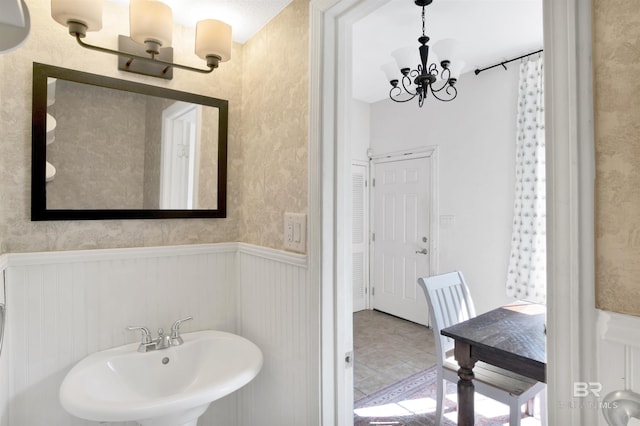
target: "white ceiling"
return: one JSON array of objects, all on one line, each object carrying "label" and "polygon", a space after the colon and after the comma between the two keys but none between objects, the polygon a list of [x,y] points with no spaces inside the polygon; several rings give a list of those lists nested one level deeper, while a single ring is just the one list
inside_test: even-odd
[{"label": "white ceiling", "polygon": [[[170,6],[172,10],[174,22],[185,26],[194,27],[197,21],[204,19],[216,19],[224,21],[232,26],[233,40],[243,44],[247,41],[268,22],[288,5],[293,0],[162,0],[162,2]],[[129,0],[110,0],[116,3],[129,4]]]},{"label": "white ceiling", "polygon": [[[460,43],[460,57],[466,64],[463,73],[495,64],[542,48],[543,44],[542,13],[542,0],[436,0],[426,8],[426,33],[431,39],[429,46],[443,38],[456,38]],[[411,0],[390,0],[387,4],[355,23],[353,27],[353,98],[371,103],[387,98],[391,87],[380,67],[393,59],[389,52],[405,46],[416,46],[416,66],[419,60],[417,38],[422,34],[421,9]]]}]

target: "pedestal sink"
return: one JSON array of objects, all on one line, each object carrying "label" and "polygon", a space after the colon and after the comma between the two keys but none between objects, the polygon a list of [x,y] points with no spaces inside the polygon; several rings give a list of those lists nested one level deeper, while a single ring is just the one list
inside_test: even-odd
[{"label": "pedestal sink", "polygon": [[144,426],[196,426],[198,417],[204,413],[211,402],[228,395],[251,381],[261,370],[263,359],[260,349],[247,339],[230,333],[209,330],[182,334],[184,344],[165,349],[142,353],[137,351],[138,343],[131,344],[91,354],[72,368],[63,380],[59,393],[61,405],[72,415],[88,420],[104,422],[116,422],[135,421]]}]

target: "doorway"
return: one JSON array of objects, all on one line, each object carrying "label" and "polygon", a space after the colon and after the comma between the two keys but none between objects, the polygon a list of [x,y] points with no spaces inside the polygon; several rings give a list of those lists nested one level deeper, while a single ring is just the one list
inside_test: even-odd
[{"label": "doorway", "polygon": [[[549,397],[550,401],[561,401],[574,382],[586,378],[580,374],[595,365],[593,338],[580,330],[594,330],[592,253],[593,223],[592,197],[593,153],[579,143],[582,138],[593,140],[593,130],[590,125],[592,92],[590,68],[590,2],[577,2],[573,0],[543,0],[546,50],[546,85],[549,89],[546,129],[549,136],[547,151],[554,161],[548,164],[548,186],[553,189],[548,197],[549,289],[548,307]],[[350,249],[338,235],[351,225],[343,221],[349,217],[350,208],[344,201],[344,190],[349,174],[348,133],[342,118],[349,115],[343,97],[338,97],[336,88],[349,89],[350,69],[340,61],[350,57],[350,49],[338,40],[348,39],[351,26],[358,18],[386,1],[341,0],[337,1],[313,0],[311,4],[311,70],[321,70],[311,75],[310,113],[311,117],[310,150],[310,223],[311,228],[309,277],[320,286],[321,346],[320,359],[322,378],[320,411],[323,425],[348,425],[352,420],[349,380],[342,371],[350,365],[344,355],[349,352],[349,337],[341,325],[345,319],[344,309],[352,309],[341,290],[351,278],[350,270],[343,260]],[[552,424],[581,425],[596,424],[596,416],[583,416],[579,410],[562,410],[550,405],[549,419]]]},{"label": "doorway", "polygon": [[160,182],[160,209],[192,209],[197,208],[199,176],[198,172],[201,126],[201,107],[197,105],[180,101],[174,103],[162,111],[162,130]]}]

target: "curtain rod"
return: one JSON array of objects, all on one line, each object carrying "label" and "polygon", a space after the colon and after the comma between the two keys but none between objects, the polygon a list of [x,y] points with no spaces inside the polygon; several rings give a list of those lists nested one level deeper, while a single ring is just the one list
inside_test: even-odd
[{"label": "curtain rod", "polygon": [[543,49],[539,49],[541,50],[536,51],[520,56],[516,58],[510,59],[496,64],[482,69],[477,69],[473,72],[477,75],[482,72],[496,67],[501,66],[506,70],[507,69],[505,65],[505,64],[521,59],[528,57],[532,55],[537,54],[543,52]]}]

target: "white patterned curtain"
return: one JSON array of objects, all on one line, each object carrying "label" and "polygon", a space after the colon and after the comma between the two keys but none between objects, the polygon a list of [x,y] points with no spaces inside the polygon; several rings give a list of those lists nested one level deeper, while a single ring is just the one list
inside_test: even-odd
[{"label": "white patterned curtain", "polygon": [[546,303],[546,211],[545,166],[544,99],[543,58],[537,58],[523,62],[520,66],[520,74],[517,121],[515,198],[510,260],[507,277],[507,295],[517,298]]}]

